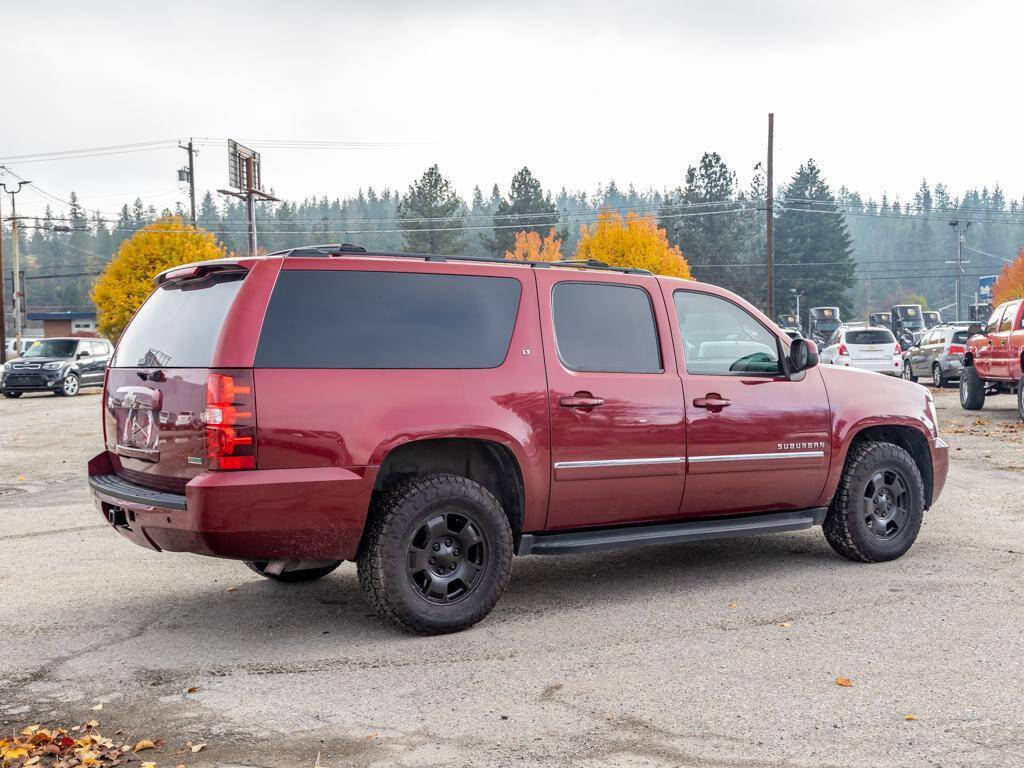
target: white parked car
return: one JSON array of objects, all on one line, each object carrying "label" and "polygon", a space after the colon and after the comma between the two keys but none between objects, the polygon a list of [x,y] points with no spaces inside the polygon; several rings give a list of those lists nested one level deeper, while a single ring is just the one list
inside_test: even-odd
[{"label": "white parked car", "polygon": [[901,347],[890,330],[880,326],[854,327],[842,326],[833,333],[820,353],[820,361],[838,366],[853,367],[899,377],[903,374],[903,356]]}]

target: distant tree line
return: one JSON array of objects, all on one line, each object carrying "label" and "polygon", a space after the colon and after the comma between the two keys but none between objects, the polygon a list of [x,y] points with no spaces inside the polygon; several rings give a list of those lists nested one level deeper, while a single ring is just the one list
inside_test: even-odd
[{"label": "distant tree line", "polygon": [[[612,181],[592,192],[547,189],[526,166],[515,173],[505,187],[495,183],[487,194],[479,185],[464,199],[437,165],[430,167],[404,191],[369,187],[350,198],[317,198],[256,205],[259,250],[269,252],[298,244],[352,242],[377,250],[499,256],[517,251],[517,233],[535,233],[538,244],[554,232],[566,257],[576,253],[581,227],[594,224],[603,211],[654,217],[672,247],[680,247],[695,279],[723,285],[764,308],[767,297],[765,258],[765,178],[757,174],[749,188],[740,188],[735,174],[718,153],[708,152],[686,170],[678,186],[665,190],[622,188]],[[953,301],[952,268],[945,262],[956,255],[956,238],[950,220],[973,221],[967,235],[965,301],[973,295],[978,274],[995,274],[1024,245],[1024,201],[1007,200],[1000,187],[971,189],[956,198],[945,185],[923,182],[911,200],[865,198],[843,186],[833,191],[817,164],[809,159],[777,190],[775,208],[777,313],[790,310],[798,290],[802,306],[835,305],[849,318],[914,296],[934,308]],[[24,222],[20,233],[28,306],[87,306],[90,284],[125,239],[163,214],[189,218],[181,205],[160,211],[139,201],[123,205],[117,217],[88,212],[71,192],[69,209]],[[212,233],[228,252],[246,252],[245,205],[232,199],[218,199],[208,192],[200,199],[196,225]],[[4,227],[5,253],[10,254],[10,229]],[[5,278],[10,290],[8,257]]]}]

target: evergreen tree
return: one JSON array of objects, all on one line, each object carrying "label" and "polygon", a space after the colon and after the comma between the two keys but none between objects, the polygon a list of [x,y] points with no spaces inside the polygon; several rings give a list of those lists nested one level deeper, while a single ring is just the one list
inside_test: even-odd
[{"label": "evergreen tree", "polygon": [[513,251],[515,247],[515,233],[520,231],[535,232],[542,238],[546,237],[552,228],[558,226],[558,216],[555,206],[550,197],[543,192],[540,182],[526,166],[513,176],[508,197],[501,199],[494,217],[495,230],[488,242],[494,255],[501,256],[507,251]]},{"label": "evergreen tree", "polygon": [[462,245],[465,214],[465,205],[453,189],[450,181],[441,174],[436,164],[426,170],[420,179],[409,187],[408,191],[399,204],[397,214],[398,224],[403,230],[406,246],[410,251],[422,253],[456,254]]},{"label": "evergreen tree", "polygon": [[849,291],[854,284],[853,242],[848,232],[843,214],[837,210],[834,197],[813,158],[800,166],[783,193],[783,209],[777,217],[775,251],[776,270],[775,291],[777,302],[794,288],[803,292],[805,306],[839,306],[842,318],[852,316],[853,307]]}]

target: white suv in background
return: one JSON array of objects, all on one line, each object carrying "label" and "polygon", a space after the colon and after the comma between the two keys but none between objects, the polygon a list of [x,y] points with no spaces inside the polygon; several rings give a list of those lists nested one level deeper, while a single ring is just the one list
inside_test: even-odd
[{"label": "white suv in background", "polygon": [[852,367],[898,377],[903,375],[903,362],[902,349],[891,331],[887,328],[879,326],[854,327],[842,326],[833,333],[820,353],[820,362],[839,366]]}]

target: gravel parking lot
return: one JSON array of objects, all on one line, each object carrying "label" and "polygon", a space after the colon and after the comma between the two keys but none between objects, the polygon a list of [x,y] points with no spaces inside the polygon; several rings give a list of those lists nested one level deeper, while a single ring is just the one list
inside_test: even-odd
[{"label": "gravel parking lot", "polygon": [[[143,756],[159,765],[315,766],[337,766],[530,765],[623,766],[1024,765],[1024,431],[1011,396],[994,397],[976,415],[960,411],[955,389],[936,393],[940,424],[953,458],[946,490],[909,555],[891,564],[856,565],[833,554],[819,531],[560,558],[518,559],[508,591],[490,617],[466,633],[437,638],[405,637],[367,614],[351,563],[312,585],[287,585],[263,580],[236,562],[143,551],[106,528],[90,502],[84,479],[85,461],[100,449],[99,397],[93,389],[72,400],[42,395],[0,401],[0,723],[4,730],[42,722],[71,724],[97,718],[103,732],[163,741]],[[186,749],[187,740],[209,745],[197,754]]]}]

